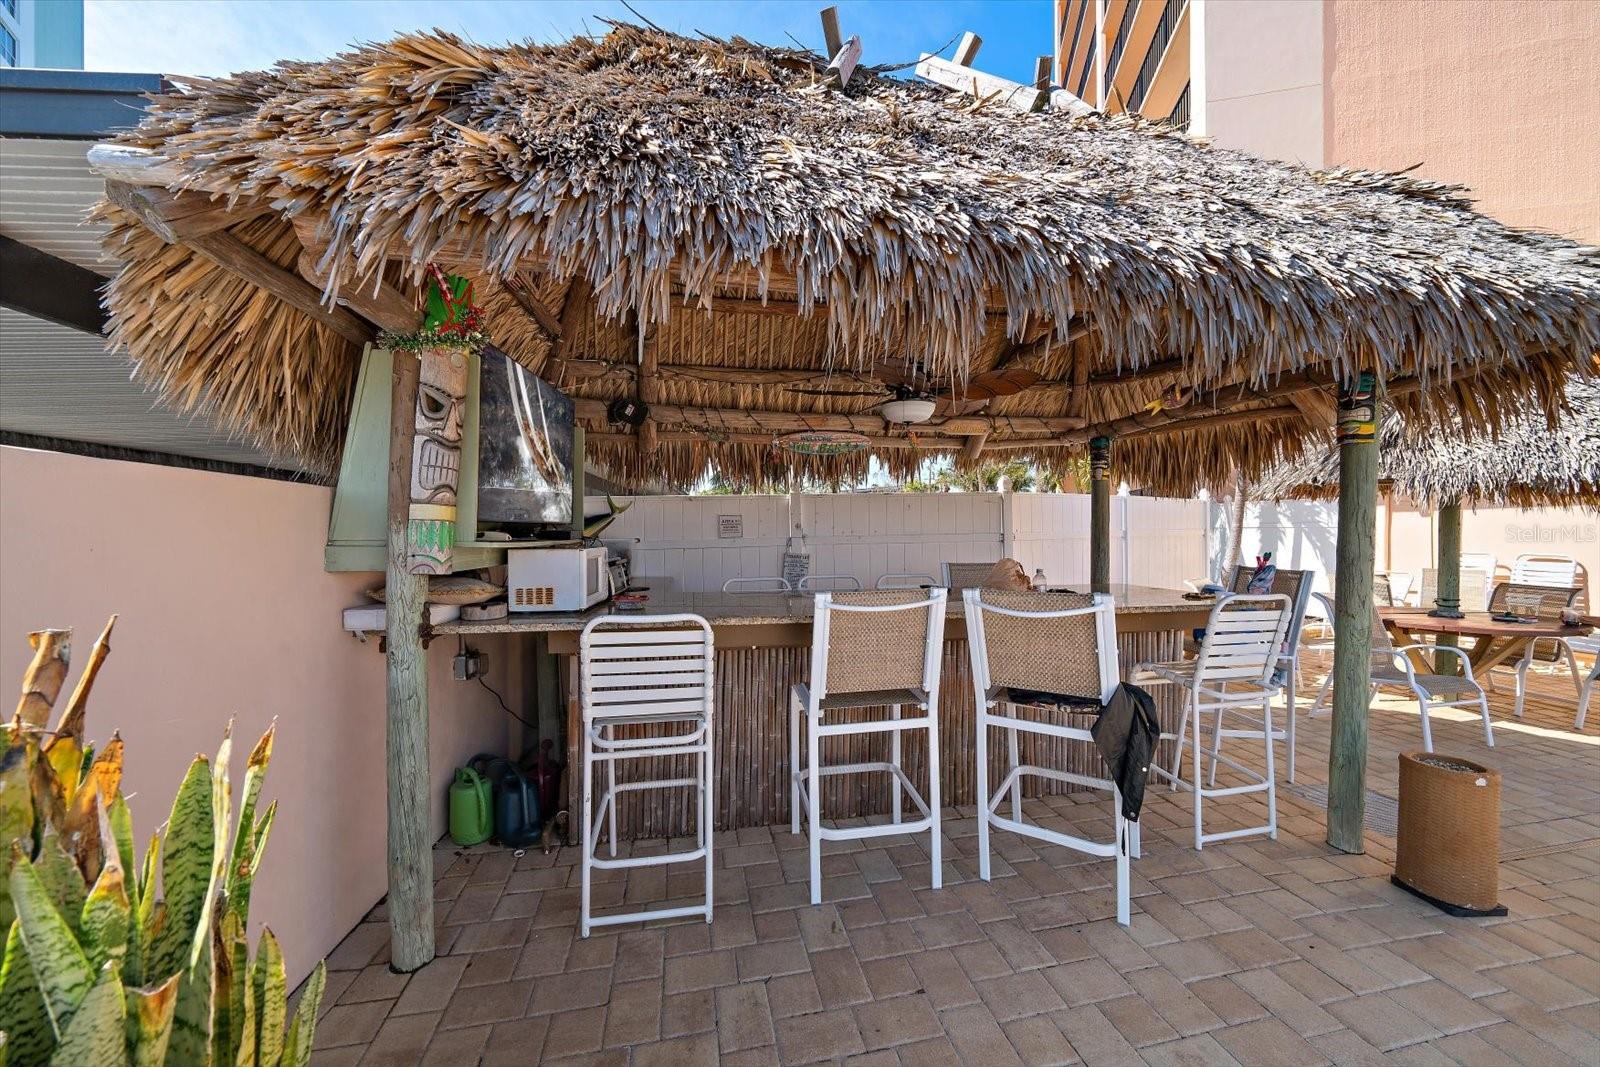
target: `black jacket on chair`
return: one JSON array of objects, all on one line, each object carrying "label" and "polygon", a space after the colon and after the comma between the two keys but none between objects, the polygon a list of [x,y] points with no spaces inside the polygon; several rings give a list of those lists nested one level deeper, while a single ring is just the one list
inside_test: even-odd
[{"label": "black jacket on chair", "polygon": [[1123,818],[1137,822],[1140,813],[1150,765],[1161,733],[1154,700],[1143,688],[1121,682],[1091,727],[1091,733],[1097,747],[1111,769],[1111,776],[1120,791]]}]

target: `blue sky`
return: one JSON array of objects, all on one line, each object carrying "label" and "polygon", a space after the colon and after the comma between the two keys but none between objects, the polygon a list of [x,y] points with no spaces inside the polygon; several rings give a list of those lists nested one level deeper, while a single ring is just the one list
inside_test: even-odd
[{"label": "blue sky", "polygon": [[[488,44],[525,39],[549,41],[584,32],[604,32],[600,19],[635,20],[619,0],[156,0],[85,0],[85,58],[88,69],[214,75],[265,67],[280,59],[322,59],[358,41],[380,40],[402,31],[439,27]],[[1031,81],[1034,58],[1050,51],[1051,0],[835,0],[844,35],[860,34],[867,65],[914,61],[920,52],[936,50],[967,29],[985,39],[976,67],[1020,81]],[[673,31],[742,36],[772,44],[790,44],[791,37],[821,52],[820,0],[631,0],[647,18]]]}]

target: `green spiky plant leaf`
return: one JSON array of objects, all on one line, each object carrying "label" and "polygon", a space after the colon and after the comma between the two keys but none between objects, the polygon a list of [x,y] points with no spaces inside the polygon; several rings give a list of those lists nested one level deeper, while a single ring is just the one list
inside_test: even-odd
[{"label": "green spiky plant leaf", "polygon": [[116,965],[110,963],[102,971],[73,1016],[50,1060],[51,1067],[82,1067],[88,1065],[111,1067],[126,1067],[127,1057],[124,993]]},{"label": "green spiky plant leaf", "polygon": [[93,984],[95,976],[71,929],[61,915],[33,865],[23,853],[19,843],[14,842],[12,851],[11,890],[21,930],[22,945],[31,962],[56,1039],[60,1040],[78,1007]]},{"label": "green spiky plant leaf", "polygon": [[6,1035],[6,1047],[9,1059],[19,1064],[44,1062],[55,1043],[53,1028],[27,953],[22,945],[20,923],[14,920],[10,925],[3,962],[0,966],[0,1031]]},{"label": "green spiky plant leaf", "polygon": [[305,984],[298,1007],[285,1039],[281,1067],[304,1067],[309,1063],[316,1023],[326,979],[326,964],[320,961]]},{"label": "green spiky plant leaf", "polygon": [[263,929],[252,976],[253,996],[257,1018],[256,1022],[258,1063],[263,1067],[270,1067],[279,1063],[284,1049],[287,1002],[287,985],[284,962],[277,939],[269,929]]},{"label": "green spiky plant leaf", "polygon": [[173,975],[160,985],[149,989],[130,989],[127,993],[127,1039],[133,1067],[161,1067],[166,1061],[182,975]]},{"label": "green spiky plant leaf", "polygon": [[157,974],[169,974],[194,966],[193,950],[202,919],[207,912],[214,857],[217,851],[216,824],[212,801],[212,778],[210,762],[205,756],[195,756],[175,796],[163,843],[160,871],[166,920],[153,938],[147,971]]},{"label": "green spiky plant leaf", "polygon": [[[10,871],[0,882],[0,907],[10,931],[0,969],[0,1067],[8,1063],[267,1066],[308,1062],[325,972],[320,964],[293,1021],[288,1021],[285,970],[278,941],[267,931],[252,963],[247,931],[251,891],[277,807],[255,816],[274,738],[270,728],[248,757],[238,823],[230,843],[229,739],[226,735],[214,761],[198,756],[181,783],[165,830],[153,835],[141,862],[135,846],[132,814],[121,794],[123,743],[118,735],[97,751],[83,732],[92,678],[109,650],[109,625],[54,732],[43,728],[59,685],[35,685],[29,715],[0,728],[0,831],[8,835]],[[67,644],[58,633],[50,644],[64,671]]]}]

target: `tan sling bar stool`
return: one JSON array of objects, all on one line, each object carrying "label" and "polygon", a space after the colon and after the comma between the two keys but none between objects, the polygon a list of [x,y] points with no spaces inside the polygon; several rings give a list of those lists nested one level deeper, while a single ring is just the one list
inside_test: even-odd
[{"label": "tan sling bar stool", "polygon": [[[677,614],[631,619],[600,617],[586,625],[580,637],[583,789],[581,881],[581,936],[588,937],[592,926],[701,915],[710,923],[713,909],[712,804],[713,800],[712,735],[714,691],[714,647],[711,626],[699,615]],[[626,791],[688,787],[697,790],[697,847],[683,852],[617,858],[617,798]],[[592,870],[654,866],[703,861],[705,872],[704,902],[700,904],[594,916],[591,908]],[[687,756],[693,758],[695,776],[617,783],[616,768],[618,761]],[[593,794],[596,763],[605,766],[606,786],[596,810]],[[609,835],[609,857],[597,855],[602,819]],[[619,727],[647,728],[618,736]]]},{"label": "tan sling bar stool", "polygon": [[[947,592],[941,588],[930,590],[890,590],[816,594],[810,682],[792,686],[790,705],[791,831],[799,834],[803,812],[809,829],[811,903],[821,904],[821,840],[847,840],[925,832],[930,833],[931,887],[941,887],[940,803],[938,713],[940,666]],[[892,822],[847,828],[823,826],[821,776],[886,771],[893,776]],[[822,766],[819,748],[824,737],[886,732],[890,735],[890,760]],[[928,731],[928,794],[925,801],[902,767],[902,732],[909,730]],[[887,706],[890,718],[855,722],[827,722],[829,712]],[[903,822],[903,795],[907,794],[922,818]],[[921,712],[913,718],[901,717],[907,705]]]},{"label": "tan sling bar stool", "polygon": [[[1103,705],[1117,688],[1119,678],[1113,598],[1109,595],[985,590],[971,587],[963,592],[976,710],[976,762],[980,877],[989,881],[991,826],[1088,854],[1115,859],[1117,921],[1126,926],[1130,921],[1130,854],[1138,853],[1138,823],[1128,824],[1123,817],[1120,793],[1113,780],[1020,762],[1020,734],[1094,743],[1090,728]],[[1092,841],[1026,822],[1022,810],[1022,779],[1027,775],[1111,792],[1114,832],[1110,842]],[[1008,772],[992,794],[989,788],[988,738],[991,728],[1006,731]],[[1001,805],[1009,795],[1011,817],[1000,814]],[[1079,725],[1069,722],[1074,715],[1082,717]]]}]

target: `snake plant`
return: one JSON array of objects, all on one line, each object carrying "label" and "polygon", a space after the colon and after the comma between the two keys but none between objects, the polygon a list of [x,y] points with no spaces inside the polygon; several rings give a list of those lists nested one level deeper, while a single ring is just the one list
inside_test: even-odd
[{"label": "snake plant", "polygon": [[271,930],[263,930],[253,957],[246,932],[250,894],[275,813],[275,803],[256,814],[275,732],[269,727],[248,756],[236,828],[230,819],[229,736],[213,759],[197,755],[179,787],[168,821],[138,857],[130,810],[120,791],[125,746],[118,735],[97,751],[84,740],[88,694],[109,650],[112,616],[54,729],[45,728],[67,674],[71,631],[40,631],[29,636],[35,651],[15,718],[0,728],[0,842],[5,842],[7,877],[0,879],[0,929],[8,929],[0,972],[0,1067],[40,1064],[65,1065],[300,1067],[308,1062],[326,972],[319,962],[290,1018],[284,958]]}]

